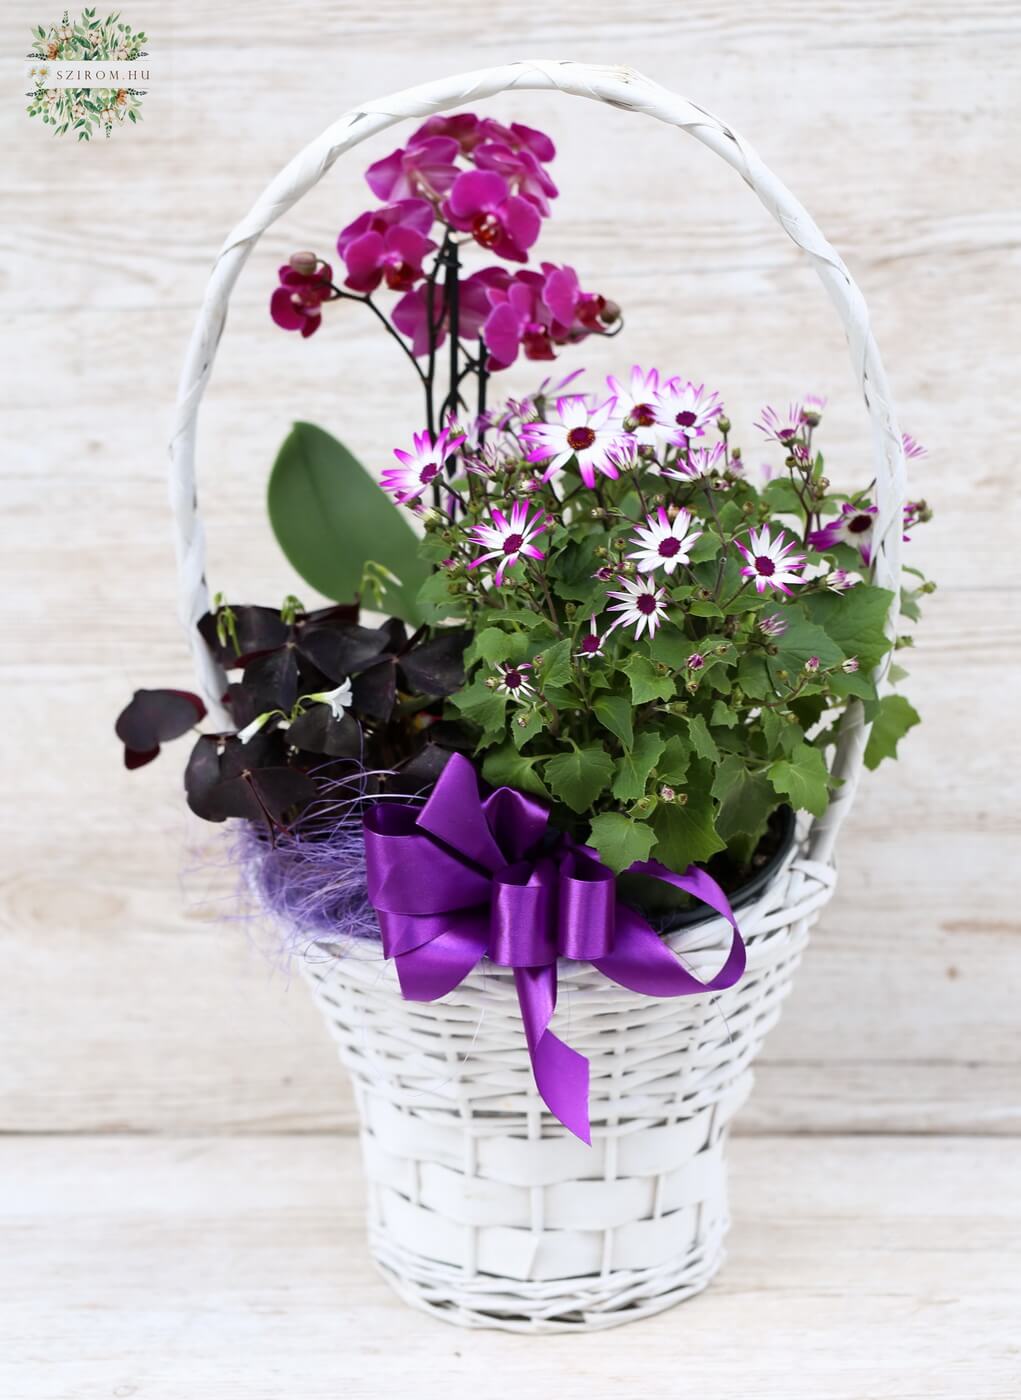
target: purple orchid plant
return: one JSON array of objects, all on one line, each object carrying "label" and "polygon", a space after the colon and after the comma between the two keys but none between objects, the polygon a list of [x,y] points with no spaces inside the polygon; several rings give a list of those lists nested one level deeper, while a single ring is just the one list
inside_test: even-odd
[{"label": "purple orchid plant", "polygon": [[[545,133],[464,113],[431,118],[365,175],[378,205],[357,216],[337,237],[343,276],[313,252],[296,253],[282,269],[269,306],[276,325],[308,338],[329,321],[333,302],[362,302],[400,347],[424,392],[424,423],[376,481],[328,434],[299,423],[273,468],[269,508],[279,541],[301,574],[337,605],[310,611],[291,596],[281,609],[217,605],[201,624],[207,643],[229,674],[230,731],[199,736],[185,778],[191,807],[209,820],[247,816],[272,833],[287,829],[347,780],[368,791],[426,792],[455,752],[471,756],[485,780],[542,797],[560,828],[592,846],[614,872],[653,856],[676,873],[702,862],[730,889],[763,859],[785,808],[822,814],[833,790],[825,755],[847,706],[861,703],[872,726],[867,765],[891,756],[918,716],[903,695],[877,692],[872,676],[893,645],[886,624],[893,596],[871,582],[876,514],[872,484],[845,491],[831,483],[817,442],[826,402],[815,395],[762,411],[756,426],[777,459],[759,475],[748,471],[719,392],[693,378],[639,365],[593,389],[575,372],[546,380],[529,396],[490,406],[489,379],[521,358],[550,362],[566,346],[621,331],[621,309],[604,295],[583,291],[573,267],[528,262],[558,192],[547,170],[556,152]],[[177,691],[140,691],[117,723],[132,767],[201,719],[201,702]],[[900,615],[913,622],[931,584],[918,574],[900,598]],[[905,537],[931,515],[923,500],[905,509]],[[399,612],[379,626],[363,625],[360,605]],[[319,510],[301,493],[313,472]],[[468,255],[497,259],[470,271]],[[925,451],[905,436],[910,457]]]}]

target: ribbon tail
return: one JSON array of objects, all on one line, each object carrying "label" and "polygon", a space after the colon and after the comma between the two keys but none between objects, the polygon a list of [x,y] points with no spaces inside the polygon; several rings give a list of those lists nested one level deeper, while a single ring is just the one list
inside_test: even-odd
[{"label": "ribbon tail", "polygon": [[735,925],[727,960],[711,980],[704,982],[683,967],[677,956],[647,922],[633,910],[618,903],[614,944],[612,952],[592,963],[601,973],[620,985],[644,995],[667,997],[725,990],[740,980],[746,965],[746,949]]},{"label": "ribbon tail", "polygon": [[434,1001],[454,990],[485,955],[488,939],[488,929],[475,913],[450,914],[448,929],[430,941],[395,955],[394,960],[404,999],[414,1001]]},{"label": "ribbon tail", "polygon": [[515,984],[536,1086],[549,1111],[572,1133],[587,1145],[592,1145],[588,1103],[589,1087],[589,1063],[587,1058],[567,1045],[548,1029],[556,1005],[557,993],[556,964],[546,966],[515,968]]}]

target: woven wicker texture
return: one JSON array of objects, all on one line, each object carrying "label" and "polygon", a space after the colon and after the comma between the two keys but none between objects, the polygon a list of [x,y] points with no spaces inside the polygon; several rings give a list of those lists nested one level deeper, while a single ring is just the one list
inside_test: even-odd
[{"label": "woven wicker texture", "polygon": [[[439,1004],[401,1001],[393,968],[366,944],[309,949],[303,966],[355,1085],[362,1122],[371,1244],[378,1264],[404,1298],[457,1323],[535,1332],[608,1326],[657,1311],[706,1287],[721,1262],[727,1215],[723,1151],[728,1125],[751,1087],[750,1062],[776,1020],[813,921],[834,887],[834,868],[799,856],[777,876],[757,903],[740,913],[750,959],[740,985],[715,995],[663,1000],[639,996],[609,982],[588,965],[561,961],[558,1027],[590,1061],[593,1146],[586,1147],[546,1113],[534,1087],[510,972],[486,963]],[[730,926],[716,917],[667,938],[686,966],[706,979],[721,965],[730,940]]]},{"label": "woven wicker texture", "polygon": [[[356,1085],[363,1123],[372,1246],[378,1263],[403,1297],[453,1321],[525,1331],[603,1327],[659,1310],[703,1288],[719,1266],[727,1221],[722,1151],[728,1123],[749,1090],[751,1060],[779,1011],[812,921],[833,890],[833,848],[860,775],[866,735],[861,705],[853,701],[844,718],[833,763],[834,795],[826,814],[801,835],[798,857],[740,919],[749,950],[748,971],[739,986],[720,995],[661,1001],[636,996],[609,983],[587,965],[562,964],[556,1029],[590,1059],[593,1148],[585,1148],[544,1112],[532,1080],[510,975],[488,963],[439,1004],[404,1003],[392,971],[364,946],[309,953],[304,967]],[[898,596],[902,508],[906,493],[904,454],[882,363],[861,292],[808,213],[732,127],[629,69],[534,59],[455,76],[354,108],[320,134],[274,179],[224,244],[215,264],[182,372],[171,450],[171,493],[178,557],[179,613],[192,649],[198,680],[214,719],[230,724],[219,703],[226,679],[196,629],[210,602],[195,473],[197,418],[234,284],[261,234],[320,180],[340,155],[398,122],[477,102],[504,90],[555,89],[668,123],[692,135],[733,167],[813,265],[846,328],[852,369],[872,423],[877,503],[873,578]],[[723,959],[722,921],[713,920],[670,940],[693,969],[709,977]]]}]

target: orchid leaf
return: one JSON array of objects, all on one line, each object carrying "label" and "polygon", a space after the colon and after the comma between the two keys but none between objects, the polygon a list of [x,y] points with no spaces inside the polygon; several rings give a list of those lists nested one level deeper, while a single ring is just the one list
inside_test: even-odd
[{"label": "orchid leaf", "polygon": [[328,597],[344,602],[357,596],[367,560],[372,560],[397,576],[399,584],[382,579],[382,608],[416,623],[421,617],[416,595],[431,571],[418,552],[418,541],[405,516],[343,444],[315,425],[298,421],[282,445],[269,479],[268,505],[271,524],[282,551],[304,580]]}]

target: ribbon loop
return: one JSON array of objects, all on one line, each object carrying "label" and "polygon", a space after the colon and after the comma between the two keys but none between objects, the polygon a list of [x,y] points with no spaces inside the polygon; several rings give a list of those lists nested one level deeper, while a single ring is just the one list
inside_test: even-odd
[{"label": "ribbon loop", "polygon": [[535,967],[555,964],[557,956],[557,942],[555,928],[556,900],[556,873],[552,861],[545,859],[536,863],[521,861],[499,873],[493,880],[489,919],[488,957],[499,965],[511,967]]},{"label": "ribbon loop", "polygon": [[395,961],[403,995],[409,1000],[432,1001],[453,992],[483,957],[512,969],[536,1086],[548,1108],[568,1130],[587,1143],[591,1140],[588,1109],[589,1062],[548,1029],[557,1003],[557,956],[590,963],[607,978],[641,994],[669,997],[721,990],[738,982],[745,968],[745,947],[725,893],[707,873],[692,866],[681,876],[654,860],[633,863],[629,871],[651,875],[690,893],[726,918],[734,932],[727,959],[715,977],[705,984],[685,969],[644,917],[617,900],[615,876],[592,851],[562,837],[548,853],[535,855],[548,827],[548,809],[528,795],[502,787],[481,801],[475,771],[465,757],[452,755],[424,807],[379,803],[366,814],[364,828],[368,895],[379,917],[384,954]]}]

